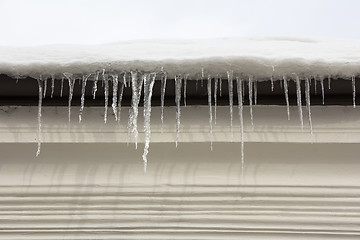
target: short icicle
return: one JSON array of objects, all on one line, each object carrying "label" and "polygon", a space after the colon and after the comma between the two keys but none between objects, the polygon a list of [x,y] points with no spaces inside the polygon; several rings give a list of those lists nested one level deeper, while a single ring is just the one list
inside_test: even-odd
[{"label": "short icicle", "polygon": [[258,95],[257,90],[257,86],[258,82],[259,81],[255,80],[253,86],[254,84],[254,105],[257,105],[257,97]]},{"label": "short icicle", "polygon": [[289,121],[290,119],[290,113],[289,104],[288,89],[288,84],[287,80],[285,76],[283,76],[283,81],[284,89],[285,97],[287,108],[287,117]]},{"label": "short icicle", "polygon": [[223,78],[219,77],[219,96],[222,97],[222,79]]},{"label": "short icicle", "polygon": [[69,89],[68,106],[68,118],[69,126],[70,128],[71,114],[71,104],[73,96],[73,92],[75,83],[75,78],[73,78],[73,74],[69,73],[64,73],[64,76],[68,79]]},{"label": "short icicle", "polygon": [[130,123],[131,131],[134,136],[135,142],[135,147],[137,150],[138,136],[138,128],[137,124],[138,118],[138,113],[139,109],[138,108],[140,100],[142,87],[144,78],[141,73],[136,71],[132,71],[131,73],[131,77],[132,97],[130,117]]},{"label": "short icicle", "polygon": [[43,89],[43,85],[44,83],[40,74],[40,78],[37,80],[38,84],[38,93],[39,97],[38,102],[38,119],[37,117],[38,122],[38,126],[37,141],[37,148],[36,157],[38,157],[40,153],[41,149],[41,144],[42,140],[41,133],[42,121],[41,123],[42,111],[42,107]]},{"label": "short icicle", "polygon": [[330,91],[331,87],[331,78],[332,77],[328,76],[328,88]]},{"label": "short icicle", "polygon": [[167,76],[165,72],[162,77],[161,75],[161,117],[160,115],[161,123],[161,129],[162,129],[164,121],[164,106],[165,98],[166,88]]},{"label": "short icicle", "polygon": [[311,114],[311,108],[310,91],[310,82],[309,78],[306,77],[305,80],[305,88],[306,104],[308,112],[308,117],[310,129],[311,136],[313,133],[312,121]]},{"label": "short icicle", "polygon": [[116,121],[118,121],[118,101],[117,97],[118,91],[118,76],[119,75],[115,74],[113,75],[112,76],[113,89],[112,102],[112,108],[114,116]]},{"label": "short icicle", "polygon": [[210,140],[211,152],[213,149],[213,127],[212,122],[213,122],[212,105],[212,92],[211,94],[212,86],[211,81],[211,77],[210,75],[208,76],[207,85],[208,100],[209,114],[209,124]]},{"label": "short icicle", "polygon": [[353,103],[353,108],[357,107],[356,106],[356,85],[355,76],[352,76],[352,87]]},{"label": "short icicle", "polygon": [[55,83],[55,79],[54,75],[51,75],[51,98],[53,98]]},{"label": "short icicle", "polygon": [[301,126],[302,131],[303,129],[303,119],[302,106],[301,93],[301,89],[300,80],[298,76],[296,76],[296,85],[297,101],[298,109],[300,120]]},{"label": "short icicle", "polygon": [[97,85],[99,78],[100,71],[96,71],[93,85],[92,93],[93,99],[95,99],[97,90]]},{"label": "short icicle", "polygon": [[217,96],[218,88],[219,78],[216,77],[214,80],[214,95],[213,93],[214,97],[214,122],[216,126],[217,120]]},{"label": "short icicle", "polygon": [[81,98],[81,102],[79,114],[79,123],[81,123],[82,119],[82,114],[84,109],[85,101],[85,92],[87,81],[88,79],[91,74],[89,74],[87,75],[82,77],[82,81]]},{"label": "short icicle", "polygon": [[175,94],[176,112],[176,140],[175,142],[177,148],[178,144],[180,132],[180,118],[181,112],[180,108],[181,98],[181,90],[182,84],[181,77],[179,76],[175,76]]},{"label": "short icicle", "polygon": [[274,80],[272,75],[270,79],[271,85],[271,90],[273,93],[274,89]]},{"label": "short icicle", "polygon": [[188,74],[184,75],[184,89],[183,91],[184,103],[185,108],[187,105],[187,97],[186,99],[187,95],[187,81],[188,75],[186,75]]},{"label": "short icicle", "polygon": [[321,86],[322,98],[322,103],[324,106],[324,99],[325,95],[324,88],[324,80],[321,76],[320,81]]},{"label": "short icicle", "polygon": [[61,83],[60,96],[61,98],[63,95],[63,91],[64,81],[64,77],[61,78]]},{"label": "short icicle", "polygon": [[233,71],[227,71],[228,81],[228,86],[229,98],[230,116],[230,125],[231,137],[231,141],[233,141]]},{"label": "short icicle", "polygon": [[43,98],[47,97],[46,96],[47,88],[47,77],[45,77],[43,81],[44,83],[43,94]]},{"label": "short icicle", "polygon": [[243,114],[243,97],[242,91],[243,93],[242,85],[242,81],[240,78],[236,78],[237,84],[238,103],[238,109],[240,122],[241,140],[241,172],[243,177],[244,163],[244,133]]},{"label": "short icicle", "polygon": [[108,80],[106,75],[105,74],[105,69],[103,69],[102,74],[102,81],[103,79],[102,83],[104,84],[104,95],[105,99],[104,112],[104,123],[107,123],[108,107],[109,88],[109,80]]},{"label": "short icicle", "polygon": [[249,76],[248,82],[249,98],[249,107],[250,111],[251,125],[253,125],[253,107],[252,109],[253,101],[253,77],[251,76]]},{"label": "short icicle", "polygon": [[144,74],[144,108],[143,112],[144,116],[144,128],[145,138],[144,149],[142,157],[144,162],[144,172],[146,172],[147,168],[147,161],[148,163],[147,157],[149,149],[151,133],[151,127],[150,123],[151,115],[151,101],[153,89],[154,81],[155,83],[156,73],[152,74],[146,73],[148,74]]}]

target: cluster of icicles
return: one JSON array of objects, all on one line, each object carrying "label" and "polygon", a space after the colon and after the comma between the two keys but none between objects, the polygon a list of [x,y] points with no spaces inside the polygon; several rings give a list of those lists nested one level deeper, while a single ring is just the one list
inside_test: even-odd
[{"label": "cluster of icicles", "polygon": [[[138,126],[139,104],[143,87],[144,101],[143,109],[145,142],[144,149],[142,157],[144,162],[144,171],[146,171],[147,165],[147,156],[149,148],[151,128],[150,122],[151,112],[151,100],[154,83],[156,79],[161,79],[161,122],[163,125],[164,119],[164,105],[167,75],[165,71],[149,73],[143,73],[138,71],[124,72],[117,74],[106,73],[104,68],[104,70],[84,75],[80,79],[82,88],[81,95],[81,102],[79,114],[79,124],[82,120],[82,115],[85,103],[85,90],[90,76],[93,81],[92,95],[95,100],[97,89],[98,81],[102,81],[104,88],[105,101],[104,116],[104,122],[107,122],[109,98],[109,81],[112,82],[113,90],[111,107],[116,121],[120,122],[121,109],[124,87],[131,87],[132,92],[131,107],[129,110],[128,127],[128,140],[133,135],[136,149],[138,140]],[[248,84],[249,108],[252,126],[253,124],[253,105],[257,105],[257,80],[252,76],[248,76],[247,78],[234,76],[232,71],[226,71],[227,78],[230,115],[230,124],[231,138],[233,138],[233,113],[234,81],[236,81],[236,87],[238,99],[238,111],[240,123],[241,139],[241,166],[244,167],[244,145],[243,108],[245,84]],[[324,78],[302,77],[301,79],[297,74],[290,78],[285,76],[278,80],[284,90],[284,94],[287,107],[287,117],[290,121],[288,86],[288,81],[293,80],[296,84],[297,103],[301,127],[303,129],[303,121],[301,84],[301,80],[305,80],[305,98],[311,135],[313,133],[310,106],[310,91],[311,81],[315,79],[315,92],[318,80],[320,82],[323,105],[324,103]],[[218,93],[221,96],[222,79],[220,75],[213,77],[209,75],[206,77],[202,68],[202,80],[207,80],[208,105],[209,109],[209,130],[211,138],[211,151],[212,149],[213,117],[216,125],[216,110]],[[182,92],[184,104],[186,107],[186,97],[188,74],[175,76],[176,130],[176,135],[175,144],[178,144],[180,129],[180,111]],[[38,77],[39,100],[38,105],[38,145],[36,156],[40,155],[41,139],[41,115],[42,99],[46,96],[48,78]],[[63,73],[61,80],[61,84],[60,97],[62,97],[64,81],[68,83],[69,88],[68,105],[68,117],[70,125],[71,109],[71,104],[75,82],[78,78],[74,75],[70,73]],[[355,77],[352,77],[353,103],[355,109]],[[53,97],[55,81],[55,77],[52,74],[51,81],[51,98]],[[274,80],[271,76],[271,90],[274,91]],[[331,78],[327,77],[329,89]],[[214,86],[212,88],[212,82],[214,82]],[[213,96],[211,90],[214,89]]]}]

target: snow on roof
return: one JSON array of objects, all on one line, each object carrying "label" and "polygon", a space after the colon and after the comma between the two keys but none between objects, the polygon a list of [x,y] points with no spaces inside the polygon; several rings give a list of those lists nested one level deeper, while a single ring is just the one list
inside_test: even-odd
[{"label": "snow on roof", "polygon": [[124,71],[137,70],[147,72],[156,72],[163,68],[168,73],[170,78],[178,74],[189,74],[190,78],[198,79],[203,70],[206,75],[214,76],[218,74],[225,76],[227,71],[232,71],[236,74],[251,75],[256,79],[268,79],[272,76],[279,79],[283,76],[304,75],[341,77],[345,78],[358,75],[360,71],[360,41],[356,40],[292,38],[277,38],[230,38],[186,40],[145,40],[129,41],[98,45],[54,45],[31,47],[0,47],[0,73],[16,76],[31,76],[36,77],[40,74],[62,75],[66,72],[77,74],[91,73],[103,69],[107,71]]}]

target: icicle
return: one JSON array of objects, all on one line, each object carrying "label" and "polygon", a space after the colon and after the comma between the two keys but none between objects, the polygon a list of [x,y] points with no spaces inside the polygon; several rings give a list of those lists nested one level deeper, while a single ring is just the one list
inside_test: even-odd
[{"label": "icicle", "polygon": [[222,97],[222,79],[223,78],[219,77],[219,96]]},{"label": "icicle", "polygon": [[150,141],[151,127],[150,129],[151,107],[151,102],[153,87],[155,80],[156,74],[151,75],[149,74],[145,74],[144,77],[144,113],[143,111],[144,117],[144,124],[145,140],[144,151],[142,156],[144,163],[144,172],[146,172],[147,166],[147,157]]},{"label": "icicle", "polygon": [[104,123],[107,123],[107,117],[108,105],[109,89],[109,84],[108,80],[105,75],[105,69],[103,69],[102,74],[102,82],[104,85],[104,95],[105,99],[104,114]]},{"label": "icicle", "polygon": [[213,150],[213,129],[212,122],[213,118],[212,113],[212,102],[211,85],[211,77],[210,75],[208,76],[207,87],[208,98],[209,114],[209,120],[210,134],[211,150]]},{"label": "icicle", "polygon": [[243,175],[244,165],[244,133],[243,114],[243,98],[242,91],[243,93],[242,84],[242,80],[238,78],[236,78],[237,82],[237,86],[238,102],[238,107],[240,123],[241,139],[241,171]]},{"label": "icicle", "polygon": [[132,98],[131,109],[130,118],[130,122],[131,132],[133,133],[135,140],[135,146],[137,150],[138,134],[137,122],[138,118],[138,106],[140,101],[141,93],[143,82],[143,76],[138,72],[133,72],[132,70],[131,75]]},{"label": "icicle", "polygon": [[230,112],[230,124],[231,138],[231,142],[233,139],[233,71],[227,71],[228,81],[229,100]]},{"label": "icicle", "polygon": [[324,81],[322,77],[321,76],[320,80],[322,95],[322,103],[324,106],[324,95],[325,97],[324,88]]},{"label": "icicle", "polygon": [[218,87],[218,83],[219,79],[216,77],[214,80],[214,122],[216,126],[217,120],[217,97]]},{"label": "icicle", "polygon": [[283,82],[285,97],[286,102],[287,106],[287,117],[289,121],[290,119],[290,115],[289,104],[288,89],[288,85],[287,80],[285,76],[283,76]]},{"label": "icicle", "polygon": [[86,75],[88,76],[83,76],[82,81],[81,99],[81,104],[79,114],[79,123],[81,123],[82,119],[82,114],[84,109],[85,99],[85,92],[87,81],[89,77],[91,74]]},{"label": "icicle", "polygon": [[61,83],[60,96],[61,98],[63,95],[63,91],[64,81],[64,77],[61,78]]},{"label": "icicle", "polygon": [[255,80],[253,86],[254,84],[254,104],[257,105],[257,80]]},{"label": "icicle", "polygon": [[328,76],[328,88],[330,91],[331,87],[331,78],[332,77]]},{"label": "icicle", "polygon": [[182,84],[181,81],[181,77],[177,76],[175,76],[175,93],[176,111],[176,146],[177,148],[179,138],[180,130],[180,117],[181,113],[180,111],[181,93],[181,88]]},{"label": "icicle", "polygon": [[71,103],[73,95],[73,92],[75,81],[74,77],[73,79],[73,74],[69,73],[64,73],[64,76],[68,79],[69,89],[68,106],[68,121],[70,125],[71,117]]},{"label": "icicle", "polygon": [[317,80],[315,76],[314,77],[314,92],[316,96],[317,94]]},{"label": "icicle", "polygon": [[44,99],[46,97],[47,87],[47,78],[46,78],[42,81],[44,81],[43,97]]},{"label": "icicle", "polygon": [[353,99],[353,108],[357,107],[356,106],[356,89],[355,76],[352,76],[352,85]]},{"label": "icicle", "polygon": [[184,105],[186,108],[187,104],[186,98],[187,92],[187,81],[188,75],[185,75],[184,78],[184,90],[183,94],[184,100]]},{"label": "icicle", "polygon": [[253,125],[253,107],[252,109],[253,101],[253,77],[251,76],[249,76],[248,84],[249,96],[249,105],[251,120],[251,125]]},{"label": "icicle", "polygon": [[37,148],[36,157],[38,157],[40,153],[41,149],[41,130],[42,124],[41,120],[42,112],[42,106],[43,88],[43,81],[41,76],[40,74],[40,78],[37,80],[38,84],[38,93],[39,97],[38,102],[38,126],[37,143]]},{"label": "icicle", "polygon": [[117,121],[120,122],[121,112],[122,101],[123,95],[124,87],[126,87],[126,78],[124,73],[123,81],[119,81],[120,85],[120,89],[118,101],[118,116]]},{"label": "icicle", "polygon": [[296,76],[296,80],[297,96],[297,102],[299,114],[301,126],[301,129],[303,129],[303,119],[302,106],[301,93],[301,89],[300,80],[298,76]]},{"label": "icicle", "polygon": [[166,89],[166,85],[167,77],[166,72],[161,78],[161,124],[163,128],[164,118],[164,105]]},{"label": "icicle", "polygon": [[310,95],[310,82],[308,78],[306,78],[305,81],[306,81],[305,84],[305,88],[306,104],[308,112],[308,116],[310,128],[310,132],[312,136],[313,133],[312,122],[311,113],[310,104],[311,106]]},{"label": "icicle", "polygon": [[271,90],[273,93],[274,89],[274,82],[273,77],[272,75],[270,79],[271,83]]},{"label": "icicle", "polygon": [[198,91],[198,80],[194,80],[196,81],[195,84],[195,89],[197,93]]},{"label": "icicle", "polygon": [[115,120],[118,121],[118,117],[117,112],[118,114],[117,107],[117,103],[118,99],[117,101],[118,85],[118,75],[117,74],[113,75],[112,76],[113,88],[112,105],[111,104],[112,108],[115,118]]},{"label": "icicle", "polygon": [[96,71],[95,77],[93,85],[93,87],[92,91],[93,99],[95,99],[97,90],[97,85],[99,77],[100,71]]},{"label": "icicle", "polygon": [[55,83],[55,79],[54,75],[51,75],[51,79],[52,77],[51,82],[51,98],[53,98],[54,89]]}]

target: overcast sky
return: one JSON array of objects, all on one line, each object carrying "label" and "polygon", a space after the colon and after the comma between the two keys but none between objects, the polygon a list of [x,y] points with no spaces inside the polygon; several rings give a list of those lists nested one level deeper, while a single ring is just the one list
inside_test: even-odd
[{"label": "overcast sky", "polygon": [[257,36],[292,36],[350,38],[360,39],[360,13],[360,0],[221,0],[97,0],[0,0],[0,45],[13,45],[17,46],[62,43],[93,44],[135,39],[178,38],[199,38]]}]

